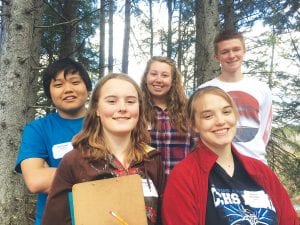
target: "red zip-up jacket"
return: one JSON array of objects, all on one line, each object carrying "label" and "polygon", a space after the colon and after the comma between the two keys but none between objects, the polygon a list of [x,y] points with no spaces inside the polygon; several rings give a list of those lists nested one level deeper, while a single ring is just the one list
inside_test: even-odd
[{"label": "red zip-up jacket", "polygon": [[[200,141],[196,149],[173,169],[168,179],[164,193],[162,210],[163,222],[164,225],[205,225],[208,190],[208,180],[210,172],[216,161],[218,156],[207,147]],[[232,146],[233,153],[240,161],[252,179],[265,190],[271,199],[274,206],[275,207],[279,225],[299,225],[296,213],[286,191],[273,171],[266,165],[259,160],[242,155]]]}]

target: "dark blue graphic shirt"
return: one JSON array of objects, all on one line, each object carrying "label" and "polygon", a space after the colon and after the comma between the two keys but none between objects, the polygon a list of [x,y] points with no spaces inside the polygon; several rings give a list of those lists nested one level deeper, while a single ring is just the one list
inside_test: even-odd
[{"label": "dark blue graphic shirt", "polygon": [[235,158],[235,168],[233,176],[230,176],[216,163],[209,177],[209,190],[206,220],[206,225],[277,225],[276,211],[269,197],[263,189],[252,180],[239,162]]}]

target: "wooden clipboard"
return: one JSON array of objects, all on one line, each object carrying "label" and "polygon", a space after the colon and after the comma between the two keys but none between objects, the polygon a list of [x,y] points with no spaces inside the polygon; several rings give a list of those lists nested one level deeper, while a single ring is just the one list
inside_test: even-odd
[{"label": "wooden clipboard", "polygon": [[110,214],[110,210],[116,213],[130,225],[147,225],[147,222],[144,197],[142,186],[141,177],[137,175],[132,175],[80,183],[74,185],[72,189],[73,206],[75,225],[120,225],[120,222]]}]

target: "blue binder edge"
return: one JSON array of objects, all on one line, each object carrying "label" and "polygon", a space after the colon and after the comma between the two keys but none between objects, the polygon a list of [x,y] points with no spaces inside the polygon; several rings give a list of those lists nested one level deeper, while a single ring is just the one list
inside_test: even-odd
[{"label": "blue binder edge", "polygon": [[71,222],[72,225],[75,225],[75,218],[74,214],[73,199],[72,192],[68,192],[69,209],[70,210]]}]

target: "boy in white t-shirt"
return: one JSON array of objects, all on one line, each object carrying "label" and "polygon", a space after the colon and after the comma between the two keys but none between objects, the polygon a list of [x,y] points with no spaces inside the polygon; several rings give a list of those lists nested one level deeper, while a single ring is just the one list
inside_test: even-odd
[{"label": "boy in white t-shirt", "polygon": [[239,111],[240,117],[234,142],[235,146],[241,153],[261,160],[266,163],[266,147],[271,133],[272,111],[272,99],[271,92],[268,86],[259,81],[244,75],[241,68],[246,51],[244,39],[241,33],[231,30],[225,30],[216,36],[214,41],[215,59],[221,64],[221,71],[219,76],[199,86],[199,88],[207,86],[216,86],[223,89],[230,94],[237,106]]}]

